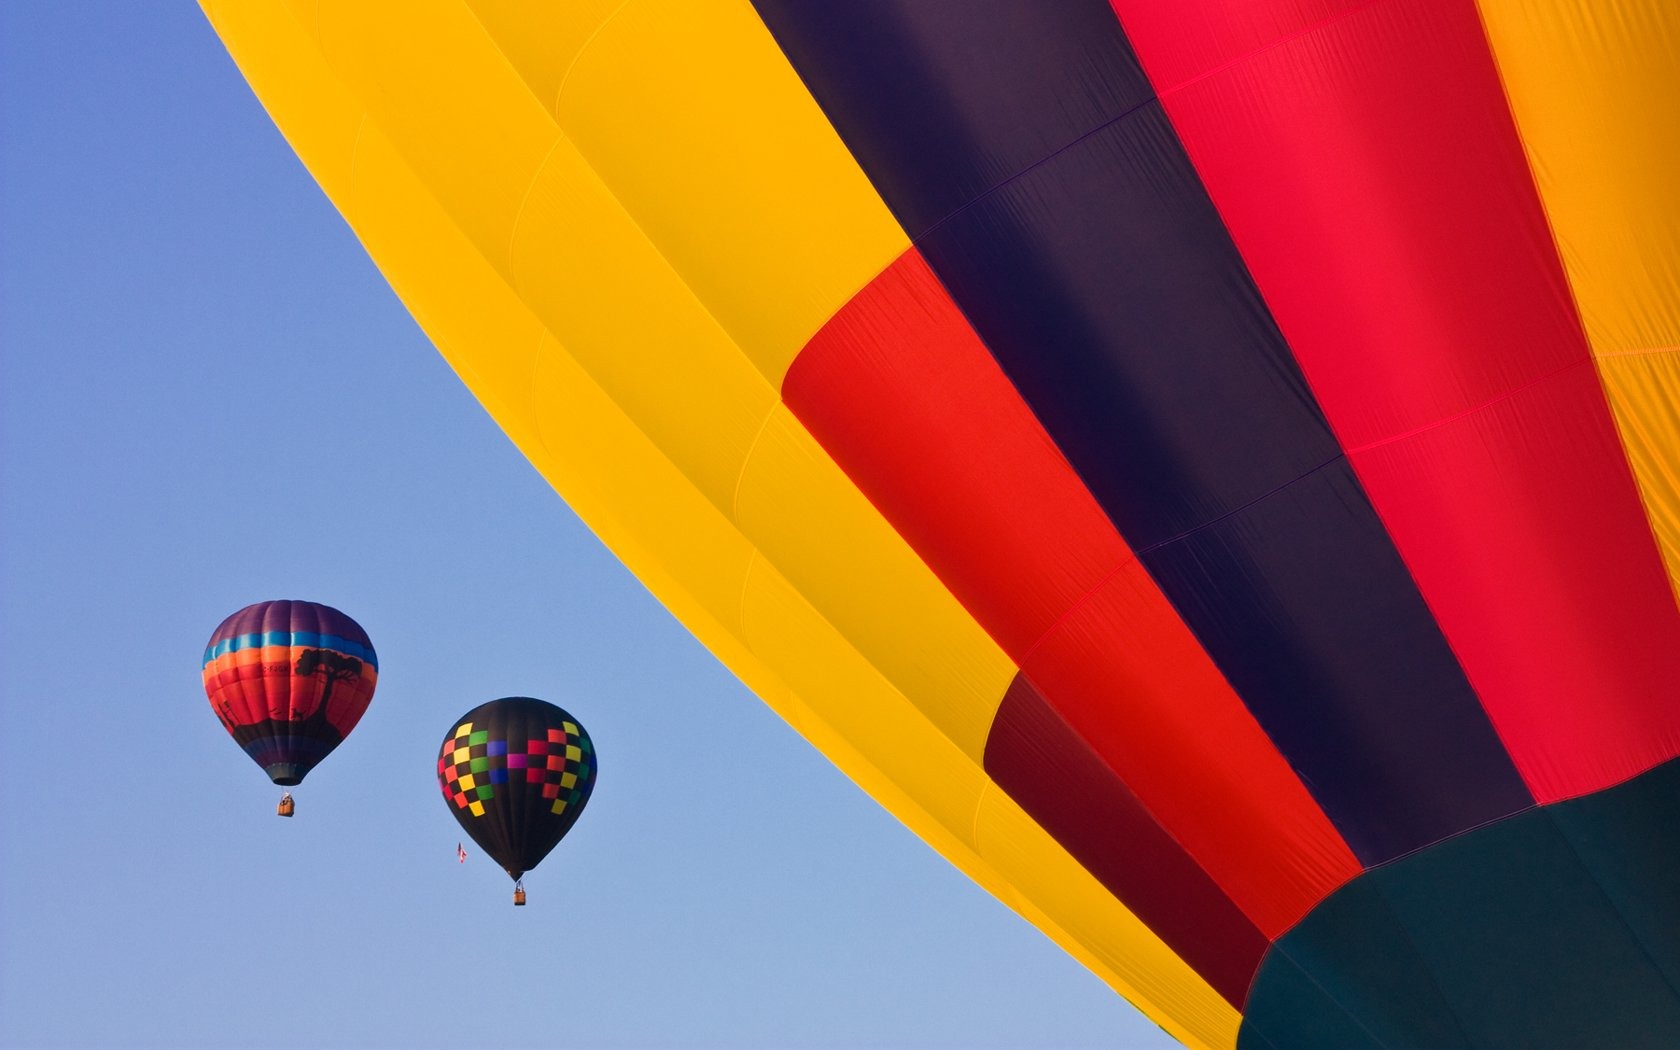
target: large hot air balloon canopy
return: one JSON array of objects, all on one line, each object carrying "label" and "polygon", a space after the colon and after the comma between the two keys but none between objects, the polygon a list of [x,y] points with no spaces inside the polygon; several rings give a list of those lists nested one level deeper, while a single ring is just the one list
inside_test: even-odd
[{"label": "large hot air balloon canopy", "polygon": [[581,516],[722,660],[904,822],[1187,1043],[1212,1046],[1680,1045],[1680,613],[1673,583],[1680,565],[1680,193],[1680,8],[1667,0],[999,0],[987,3],[599,0],[562,4],[239,1],[205,6],[266,108],[458,373]]}]

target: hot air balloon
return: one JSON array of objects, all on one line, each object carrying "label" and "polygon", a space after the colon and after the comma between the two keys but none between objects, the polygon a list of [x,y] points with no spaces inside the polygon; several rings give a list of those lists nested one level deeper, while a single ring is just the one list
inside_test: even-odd
[{"label": "hot air balloon", "polygon": [[982,3],[637,0],[525,5],[205,3],[219,34],[277,124],[458,374],[572,507],[722,661],[899,819],[1187,1044],[1202,1046],[1680,1046],[1680,603],[1680,373],[1679,6],[1659,0],[1587,5],[1551,0],[998,0]]},{"label": "hot air balloon", "polygon": [[[278,786],[295,786],[347,736],[366,711],[377,682],[377,656],[364,630],[351,618],[334,608],[312,602],[282,600],[255,603],[227,617],[212,635],[203,657],[202,676],[212,709],[232,737]],[[278,809],[279,816],[292,816],[295,804],[287,791]]]},{"label": "hot air balloon", "polygon": [[515,881],[514,904],[525,905],[524,874],[537,866],[572,828],[588,801],[595,781],[597,762],[591,738],[574,717],[556,705],[530,697],[507,697],[480,705],[456,720],[442,744],[435,771],[445,802],[465,831]]}]

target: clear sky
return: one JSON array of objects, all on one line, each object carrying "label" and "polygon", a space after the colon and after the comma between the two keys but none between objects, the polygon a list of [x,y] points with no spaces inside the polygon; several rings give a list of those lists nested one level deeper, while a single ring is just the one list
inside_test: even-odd
[{"label": "clear sky", "polygon": [[[677,624],[587,531],[512,446],[435,353],[263,113],[197,8],[187,3],[0,2],[0,681],[8,788],[0,813],[0,1037],[5,1046],[739,1046],[1160,1047],[1171,1040],[1049,941],[924,846],[754,698]],[[335,604],[365,625],[381,657],[378,694],[355,734],[300,787],[295,820],[273,816],[279,792],[218,726],[199,685],[200,652],[220,619],[247,603],[284,596]],[[507,877],[475,849],[457,865],[459,830],[434,786],[435,750],[456,716],[484,700],[523,692],[569,707],[593,733],[602,763],[595,796],[574,832],[527,881],[531,906],[513,909]]]}]

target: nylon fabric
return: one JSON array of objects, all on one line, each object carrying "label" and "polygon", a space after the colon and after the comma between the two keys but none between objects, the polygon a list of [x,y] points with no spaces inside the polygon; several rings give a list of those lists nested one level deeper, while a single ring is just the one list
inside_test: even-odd
[{"label": "nylon fabric", "polygon": [[[452,215],[414,175],[375,121],[363,122],[362,97],[352,93],[324,66],[304,27],[266,5],[242,4],[210,10],[217,27],[262,99],[310,167],[353,173],[355,181],[334,199],[440,351],[573,507],[676,615],[775,709],[869,792],[972,877],[1028,918],[1190,1045],[1232,1046],[1237,1013],[978,771],[972,756],[966,756],[834,629],[739,531],[710,493],[704,492],[631,420],[527,304]],[[783,675],[804,674],[795,688]]]},{"label": "nylon fabric", "polygon": [[[1680,245],[1680,199],[1673,190],[1674,172],[1680,168],[1680,9],[1661,0],[1542,4],[1527,0],[1477,0],[1482,24],[1564,271],[1672,588],[1680,593],[1680,470],[1675,452],[1680,440]],[[1628,740],[1604,754],[1605,779],[1680,754],[1680,709],[1670,702],[1639,711],[1651,729],[1645,740]]]},{"label": "nylon fabric", "polygon": [[[987,727],[1015,668],[825,456],[809,457],[786,472],[749,461],[772,422],[780,399],[701,291],[673,267],[680,235],[651,240],[658,215],[628,212],[596,167],[556,125],[468,11],[448,5],[406,12],[401,40],[390,40],[378,9],[353,4],[320,8],[320,35],[329,63],[369,107],[370,117],[467,235],[566,349],[711,499],[746,528],[756,545],[903,687],[919,698],[958,744],[979,760]],[[746,98],[798,87],[775,57],[772,43],[748,12],[746,19],[717,18],[705,27],[731,71],[697,86],[685,80],[661,82],[683,118],[705,123],[708,105],[742,107]],[[847,251],[825,250],[810,279],[801,276],[802,253],[774,261],[783,287],[821,286],[835,266],[875,265]],[[650,55],[672,46],[658,20],[637,23],[627,7],[591,40],[602,46],[630,27],[645,26]],[[706,181],[705,157],[695,158],[700,191],[740,198],[753,191],[751,156],[741,169],[745,188]],[[746,485],[769,486],[771,513],[743,519],[737,503]],[[848,509],[812,522],[815,534],[787,522],[809,504]],[[581,55],[564,93],[581,91]],[[868,280],[866,270],[842,281],[848,293]],[[800,138],[783,128],[782,140],[792,154]],[[788,107],[770,107],[766,120],[783,120]],[[757,294],[773,300],[775,282],[764,281]],[[811,166],[844,156],[836,142],[833,156],[810,159]],[[855,551],[855,559],[835,560],[828,550]],[[487,122],[473,115],[481,107],[497,115]],[[539,418],[553,410],[538,400]],[[729,215],[713,210],[690,219]]]},{"label": "nylon fabric", "polygon": [[1604,398],[1475,12],[1462,3],[1416,0],[1303,8],[1292,0],[1250,4],[1231,19],[1222,0],[1191,0],[1168,10],[1147,0],[1112,0],[1179,136],[1409,572],[1529,789],[1542,802],[1588,793],[1641,772],[1680,748],[1680,709],[1669,700],[1680,673],[1680,621]]},{"label": "nylon fabric", "polygon": [[[1262,930],[1279,933],[1360,868],[1351,853],[1129,550],[974,334],[920,255],[909,252],[862,291],[805,347],[789,373],[783,397],[860,488],[1018,664],[1030,669],[1047,702],[1123,784],[1113,789],[1135,796]],[[1018,759],[998,752],[999,737],[1047,739],[1035,724],[1011,728],[1007,701],[993,723],[986,750],[986,768],[1020,774],[998,781],[1007,791],[1032,786]],[[1104,819],[1082,792],[1054,798],[1035,790],[1029,810],[1043,820],[1063,826]],[[1154,920],[1149,900],[1124,896],[1146,921]],[[1141,842],[1133,846],[1138,860],[1155,854]],[[1082,762],[1071,744],[1056,753]],[[1163,856],[1162,871],[1179,862]]]},{"label": "nylon fabric", "polygon": [[1261,1036],[1272,1045],[1296,1047],[1394,1046],[1487,1048],[1572,1047],[1663,1048],[1680,1043],[1680,906],[1675,903],[1671,876],[1680,857],[1680,761],[1670,761],[1626,783],[1589,796],[1541,807],[1454,838],[1362,876],[1333,895],[1302,924],[1278,940],[1260,971],[1247,1005],[1240,1047]]},{"label": "nylon fabric", "polygon": [[986,772],[1091,872],[1239,1010],[1270,941],[1154,818],[1139,800],[1024,677],[1017,677],[1005,698],[987,747]]},{"label": "nylon fabric", "polygon": [[1593,351],[1602,359],[1624,354],[1672,355],[1680,346],[1680,204],[1673,193],[1672,174],[1680,160],[1680,11],[1662,0],[1617,0],[1596,4],[1547,4],[1526,0],[1477,0],[1489,43]]},{"label": "nylon fabric", "polygon": [[[815,8],[780,0],[760,0],[759,9],[817,99],[907,229],[938,213],[915,243],[1006,374],[1243,701],[1363,863],[1379,863],[1533,803],[1318,407],[1109,10],[1099,5],[939,7],[895,1]],[[1000,142],[1018,133],[1025,163],[1016,176],[951,206],[951,187],[984,182]],[[1098,114],[1047,154],[1031,155],[1043,127],[1058,128],[1079,112]],[[1026,32],[1037,57],[1030,73],[1005,55],[1009,41]],[[927,68],[939,69],[941,93],[925,100],[917,89]],[[985,105],[1007,90],[1027,109]]]},{"label": "nylon fabric", "polygon": [[[1232,1046],[1257,943],[1282,934],[1269,999],[1251,992],[1244,1045],[1284,1047],[1326,1030],[1337,1045],[1557,1035],[1625,1045],[1672,1025],[1680,921],[1669,898],[1675,785],[1657,776],[1459,833],[1541,799],[1627,776],[1665,748],[1674,610],[1650,535],[1680,537],[1662,504],[1673,441],[1670,316],[1673,228],[1663,221],[1670,132],[1640,127],[1673,99],[1673,37],[1647,5],[1561,13],[1483,5],[1501,85],[1470,7],[1429,0],[1131,6],[1144,69],[1102,3],[762,5],[798,73],[743,2],[595,0],[539,8],[495,0],[415,7],[294,0],[211,11],[241,68],[439,349],[538,468],[654,592],[785,719],[942,853],[1190,1044]],[[1387,269],[1354,266],[1351,248],[1295,229],[1287,248],[1324,275],[1318,323],[1345,344],[1300,345],[1252,235],[1305,217],[1364,236]],[[1228,101],[1274,197],[1245,211],[1186,129],[1179,106]],[[1487,702],[1520,764],[1520,782],[1476,702],[1491,681],[1534,704]],[[1600,251],[1623,252],[1624,281],[1592,299]],[[1573,119],[1605,157],[1582,164],[1555,133]],[[890,287],[922,255],[923,299],[893,300]],[[1532,169],[1542,196],[1498,191]],[[1386,917],[1342,904],[1378,889]],[[1583,316],[1612,416],[1574,322]],[[1546,566],[1501,593],[1508,565]],[[1105,802],[1107,823],[1060,801]],[[896,429],[920,402],[937,418]],[[1570,107],[1620,103],[1614,120]],[[1552,951],[1560,925],[1581,959]],[[886,301],[936,315],[894,319]],[[1346,842],[1306,795],[1326,800]]]}]

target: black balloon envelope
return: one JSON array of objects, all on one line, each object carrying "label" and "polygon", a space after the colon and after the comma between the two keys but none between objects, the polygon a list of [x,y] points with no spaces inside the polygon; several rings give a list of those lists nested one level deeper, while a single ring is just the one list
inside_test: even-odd
[{"label": "black balloon envelope", "polygon": [[[485,853],[503,866],[517,883],[546,856],[573,826],[589,799],[598,767],[591,739],[576,718],[558,706],[530,697],[507,697],[478,706],[456,720],[443,741],[436,771],[446,803],[467,833]],[[515,903],[524,903],[521,886]]]}]

